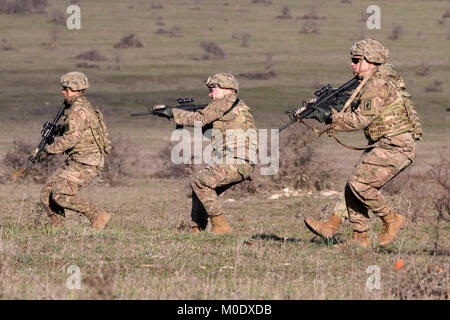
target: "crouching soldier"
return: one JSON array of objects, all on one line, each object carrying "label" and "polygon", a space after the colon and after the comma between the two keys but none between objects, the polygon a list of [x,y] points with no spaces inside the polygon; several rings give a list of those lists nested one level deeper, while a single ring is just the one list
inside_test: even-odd
[{"label": "crouching soldier", "polygon": [[195,112],[178,109],[166,108],[164,112],[167,117],[174,117],[176,124],[184,126],[201,126],[204,130],[212,126],[212,135],[214,150],[216,155],[214,163],[203,168],[194,176],[191,182],[192,194],[191,228],[192,233],[198,233],[206,229],[209,217],[213,225],[212,232],[216,234],[225,234],[230,233],[232,229],[224,217],[224,211],[218,203],[218,196],[232,186],[251,178],[255,166],[258,149],[255,122],[250,108],[237,96],[238,84],[233,75],[225,73],[219,73],[208,78],[206,85],[209,89],[209,96],[212,101],[205,108]]}]

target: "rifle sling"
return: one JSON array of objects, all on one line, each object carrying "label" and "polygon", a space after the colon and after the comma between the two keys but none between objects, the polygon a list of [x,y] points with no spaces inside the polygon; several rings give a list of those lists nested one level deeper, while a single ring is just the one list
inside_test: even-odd
[{"label": "rifle sling", "polygon": [[237,97],[236,99],[228,110],[224,112],[225,113],[221,116],[223,116],[230,112],[240,101],[239,97],[238,99]]},{"label": "rifle sling", "polygon": [[332,137],[342,146],[351,150],[358,150],[358,151],[370,149],[374,147],[374,145],[373,144],[366,147],[356,147],[347,145],[338,139],[333,129],[329,127],[327,127],[327,128],[321,131],[316,130],[313,128],[312,128],[315,132],[319,134],[319,138],[322,134],[327,133],[328,135],[328,136]]}]

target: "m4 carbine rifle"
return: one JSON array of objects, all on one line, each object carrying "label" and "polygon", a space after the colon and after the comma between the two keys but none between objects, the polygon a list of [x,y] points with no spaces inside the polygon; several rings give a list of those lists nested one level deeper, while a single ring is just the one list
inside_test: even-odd
[{"label": "m4 carbine rifle", "polygon": [[62,105],[53,121],[50,124],[47,120],[43,126],[41,130],[41,135],[42,139],[38,146],[35,150],[33,154],[29,159],[31,162],[26,171],[24,176],[26,178],[34,164],[40,160],[41,156],[44,151],[47,144],[53,143],[55,137],[59,130],[57,124],[64,112],[65,107],[66,106]]},{"label": "m4 carbine rifle", "polygon": [[[173,106],[160,105],[156,105],[152,107],[149,107],[147,112],[132,113],[131,116],[154,115],[162,117],[168,117],[163,112],[168,108],[185,110],[189,111],[194,112],[198,110],[203,109],[207,106],[207,104],[197,105],[194,104],[194,98],[190,97],[184,98],[177,98],[178,104]],[[177,124],[176,129],[184,128],[182,126]]]},{"label": "m4 carbine rifle", "polygon": [[290,121],[279,128],[278,133],[285,129],[294,123],[312,116],[314,112],[323,112],[324,110],[328,113],[331,113],[331,109],[333,108],[339,111],[341,110],[344,104],[350,96],[352,91],[355,90],[359,83],[358,77],[355,77],[350,80],[338,88],[334,88],[329,84],[316,91],[314,94],[317,98],[314,102],[304,102],[304,106],[286,111],[285,113],[289,115]]}]

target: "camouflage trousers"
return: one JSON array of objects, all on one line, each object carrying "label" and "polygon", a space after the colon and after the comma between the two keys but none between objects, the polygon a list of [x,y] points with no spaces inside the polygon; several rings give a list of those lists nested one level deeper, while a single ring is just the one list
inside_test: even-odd
[{"label": "camouflage trousers", "polygon": [[91,220],[97,216],[100,212],[99,208],[87,200],[77,195],[80,189],[90,184],[102,171],[102,167],[88,165],[76,162],[72,160],[66,160],[62,166],[58,168],[42,190],[40,197],[41,203],[49,216],[57,214],[60,219],[65,217],[65,208],[84,215]]},{"label": "camouflage trousers", "polygon": [[360,232],[369,230],[369,209],[375,215],[381,217],[387,214],[393,210],[379,190],[384,186],[384,185],[412,163],[413,156],[413,151],[405,152],[401,150],[391,149],[374,148],[369,151],[364,152],[361,157],[347,183],[345,189],[345,200],[349,215],[349,219],[353,230]]},{"label": "camouflage trousers", "polygon": [[201,229],[205,229],[209,220],[207,218],[223,214],[224,212],[218,202],[218,196],[234,185],[250,178],[255,166],[247,163],[241,164],[212,164],[202,169],[196,174],[192,180],[191,185],[193,191],[192,195],[191,228],[196,226]]}]

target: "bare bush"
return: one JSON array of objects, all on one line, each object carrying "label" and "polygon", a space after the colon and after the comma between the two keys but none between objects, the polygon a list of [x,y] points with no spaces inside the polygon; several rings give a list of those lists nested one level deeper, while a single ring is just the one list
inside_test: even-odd
[{"label": "bare bush", "polygon": [[302,28],[299,32],[299,33],[304,34],[318,34],[318,30],[317,23],[316,23],[312,21],[307,21],[307,22],[303,24]]},{"label": "bare bush", "polygon": [[55,9],[57,10],[52,10],[48,15],[49,22],[54,23],[60,25],[66,25],[66,18],[64,14],[64,13],[59,10]]},{"label": "bare bush", "polygon": [[280,141],[279,160],[279,169],[276,175],[260,175],[260,165],[257,165],[254,171],[253,180],[244,182],[233,188],[230,195],[237,196],[246,196],[246,195],[264,192],[268,193],[274,190],[280,190],[287,187],[297,189],[319,190],[331,189],[335,187],[332,179],[334,172],[325,164],[314,161],[317,144],[317,135],[309,128],[303,126],[294,131],[282,136],[283,141]]},{"label": "bare bush", "polygon": [[111,153],[105,157],[105,162],[103,170],[102,179],[110,185],[114,186],[125,183],[127,178],[132,177],[132,172],[130,163],[131,159],[129,158],[130,152],[129,152],[127,144],[120,140],[121,139],[115,140],[113,138],[112,143],[113,147]]},{"label": "bare bush", "polygon": [[241,42],[240,46],[242,47],[249,48],[248,41],[251,37],[251,35],[247,33],[241,33],[243,34],[237,33],[233,33],[232,35],[232,39],[240,39],[241,41]]},{"label": "bare bush", "polygon": [[438,213],[441,218],[446,221],[450,221],[449,210],[450,212],[450,188],[449,173],[450,161],[442,158],[440,163],[436,166],[431,169],[430,174],[431,179],[433,179],[437,186],[437,190],[433,194],[433,201],[434,207]]},{"label": "bare bush", "polygon": [[300,188],[309,189],[314,188],[317,190],[329,189],[333,187],[332,182],[332,170],[322,163],[313,160],[315,157],[315,150],[317,146],[317,142],[318,138],[316,133],[305,126],[303,126],[286,136],[283,141],[280,141],[280,169],[277,175],[271,176],[273,183],[281,189],[287,186],[291,186],[295,188]]},{"label": "bare bush", "polygon": [[365,30],[363,28],[362,30],[353,34],[349,39],[349,40],[354,41],[358,41],[364,39],[368,38],[367,37],[365,34]]},{"label": "bare bush", "polygon": [[362,10],[360,13],[360,17],[358,21],[361,22],[366,22],[370,15],[366,10]]},{"label": "bare bush", "polygon": [[391,40],[397,40],[399,39],[402,32],[402,29],[400,25],[395,25],[389,37],[387,37]]},{"label": "bare bush", "polygon": [[205,41],[201,43],[200,42],[200,47],[209,54],[208,57],[208,59],[211,55],[213,58],[222,59],[225,57],[225,53],[224,52],[215,42],[209,41]]},{"label": "bare bush", "polygon": [[130,34],[125,36],[119,41],[119,42],[114,45],[114,48],[139,48],[143,47],[143,45],[140,41],[137,35],[133,33]]},{"label": "bare bush", "polygon": [[311,8],[309,12],[306,14],[300,17],[298,17],[299,19],[310,20],[323,20],[327,18],[324,16],[320,16],[316,13],[316,9],[315,8]]},{"label": "bare bush", "polygon": [[76,56],[75,59],[84,60],[93,61],[97,62],[106,61],[106,57],[100,53],[96,50],[90,50]]},{"label": "bare bush", "polygon": [[430,74],[430,66],[423,63],[422,64],[416,67],[415,70],[415,75],[420,76],[422,77],[427,76]]},{"label": "bare bush", "polygon": [[257,4],[261,3],[264,4],[272,4],[272,0],[252,0],[252,3]]},{"label": "bare bush", "polygon": [[442,86],[442,82],[437,80],[436,80],[432,84],[426,87],[425,88],[425,92],[441,92],[443,91]]},{"label": "bare bush", "polygon": [[164,162],[165,164],[162,169],[153,174],[152,177],[157,178],[180,179],[188,179],[196,170],[200,168],[198,165],[194,165],[192,160],[190,164],[174,164],[171,160],[171,154],[173,147],[172,145],[168,145],[168,146],[161,150],[158,155],[158,158],[165,159]]},{"label": "bare bush", "polygon": [[100,66],[95,64],[90,64],[85,62],[81,62],[76,64],[76,68],[84,68],[91,69],[100,68]]},{"label": "bare bush", "polygon": [[424,35],[422,31],[419,31],[417,35],[419,40],[422,41],[426,40],[427,37]]},{"label": "bare bush", "polygon": [[49,42],[42,43],[42,47],[43,46],[48,49],[54,50],[56,47],[58,39],[58,33],[57,29],[54,28],[49,31]]},{"label": "bare bush", "polygon": [[[2,161],[4,169],[0,174],[0,181],[4,183],[8,182],[12,183],[17,182],[23,182],[26,169],[31,163],[28,159],[36,146],[18,140],[13,142],[13,148],[7,153]],[[113,148],[111,153],[105,157],[105,163],[102,177],[103,181],[111,185],[116,185],[124,182],[126,178],[132,177],[132,172],[129,161],[133,161],[129,156],[127,145],[120,140],[113,142]],[[34,165],[26,179],[38,183],[44,183],[53,173],[61,163],[62,159],[67,156],[51,155],[47,159]]]},{"label": "bare bush", "polygon": [[284,6],[282,10],[282,14],[275,17],[278,19],[292,19],[292,14],[291,16],[290,9],[286,6]]},{"label": "bare bush", "polygon": [[[160,28],[154,33],[157,34],[166,34],[170,36],[168,37],[182,37],[181,33],[180,35],[182,28],[179,26],[175,26],[168,30]],[[161,24],[164,25],[164,24],[165,23]]]},{"label": "bare bush", "polygon": [[2,39],[2,42],[0,46],[1,50],[6,51],[15,50],[16,48],[7,42],[6,39]]},{"label": "bare bush", "polygon": [[16,0],[12,1],[4,0],[0,0],[0,14],[28,15],[35,14],[44,14],[48,5],[48,0]]},{"label": "bare bush", "polygon": [[449,296],[448,286],[449,276],[449,272],[448,263],[441,262],[430,266],[424,270],[418,270],[413,266],[406,268],[404,273],[396,272],[395,276],[391,276],[391,283],[397,283],[390,290],[392,294],[402,300],[419,299],[448,300]]},{"label": "bare bush", "polygon": [[450,185],[448,173],[450,164],[449,160],[442,157],[439,163],[435,164],[431,169],[422,174],[412,174],[408,171],[401,174],[386,185],[382,190],[389,195],[400,195],[408,199],[409,203],[409,209],[405,214],[409,215],[409,220],[414,224],[419,221],[428,225],[433,230],[434,242],[434,252],[440,251],[441,241],[442,221],[450,222],[450,217],[449,213],[450,207]]},{"label": "bare bush", "polygon": [[[24,175],[28,166],[32,163],[28,159],[36,146],[30,144],[20,140],[13,141],[12,149],[8,151],[3,160],[4,171],[0,177],[0,181],[4,183],[9,182],[20,182],[24,181]],[[48,177],[56,168],[60,162],[60,157],[56,156],[49,156],[47,160],[35,164],[30,171],[27,180],[31,180],[38,183],[44,183]]]},{"label": "bare bush", "polygon": [[162,4],[158,2],[152,2],[151,7],[151,9],[162,9],[164,8]]},{"label": "bare bush", "polygon": [[239,76],[245,78],[252,80],[268,80],[276,76],[276,73],[270,69],[267,69],[263,72],[253,72],[243,73],[239,73]]}]

